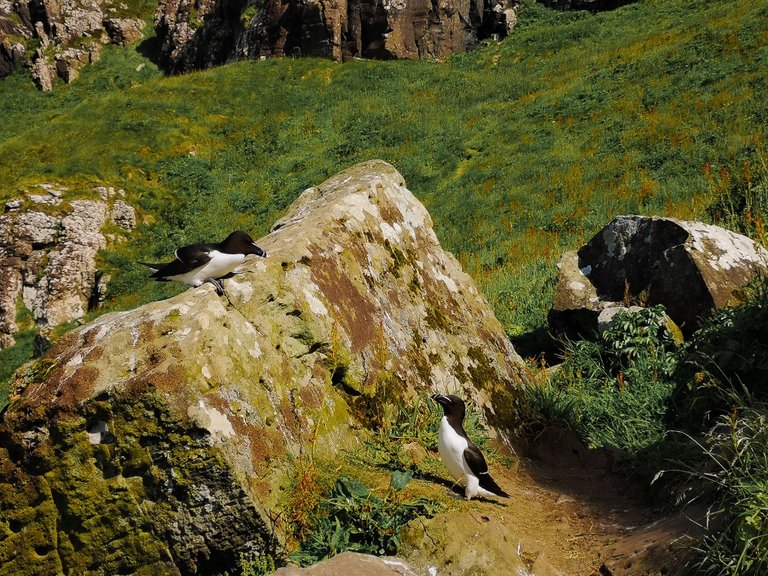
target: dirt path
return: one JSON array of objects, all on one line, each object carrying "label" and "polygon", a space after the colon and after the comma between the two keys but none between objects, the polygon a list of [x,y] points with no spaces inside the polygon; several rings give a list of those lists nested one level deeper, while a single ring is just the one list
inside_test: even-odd
[{"label": "dirt path", "polygon": [[522,576],[621,576],[671,573],[690,548],[690,541],[680,537],[690,523],[683,517],[665,517],[644,505],[638,489],[612,472],[612,461],[605,454],[591,454],[566,441],[560,444],[554,443],[542,451],[539,458],[525,461],[515,468],[492,467],[493,476],[510,495],[510,499],[465,501],[453,498],[448,511],[412,530],[406,540],[413,547],[406,557],[419,570],[428,573],[432,566],[440,576],[468,576],[516,574]]}]

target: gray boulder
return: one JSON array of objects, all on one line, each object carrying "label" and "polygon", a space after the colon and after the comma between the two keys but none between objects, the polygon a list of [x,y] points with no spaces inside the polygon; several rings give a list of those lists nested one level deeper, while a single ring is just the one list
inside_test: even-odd
[{"label": "gray boulder", "polygon": [[672,218],[636,216],[620,216],[613,220],[577,252],[568,252],[561,258],[554,302],[549,314],[549,323],[554,332],[571,336],[587,336],[597,330],[599,314],[605,309],[619,306],[663,304],[670,318],[688,335],[698,328],[701,320],[714,310],[738,303],[741,289],[756,275],[768,273],[768,250],[746,237],[716,226],[694,221],[683,221]]}]

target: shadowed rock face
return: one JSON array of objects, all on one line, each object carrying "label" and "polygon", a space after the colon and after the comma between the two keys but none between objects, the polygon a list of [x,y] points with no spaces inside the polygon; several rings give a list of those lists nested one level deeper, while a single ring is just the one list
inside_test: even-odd
[{"label": "shadowed rock face", "polygon": [[558,333],[589,335],[596,330],[599,312],[617,306],[636,304],[652,306],[661,303],[670,317],[687,335],[695,331],[701,320],[715,310],[738,302],[739,290],[757,274],[768,274],[768,251],[748,238],[716,226],[693,221],[637,216],[621,216],[616,218],[577,252],[566,253],[558,265],[559,271],[554,303],[549,315],[550,326]]},{"label": "shadowed rock face", "polygon": [[400,0],[383,2],[379,0],[290,1],[266,0],[260,3],[243,0],[204,0],[194,3],[187,0],[161,0],[155,19],[155,26],[161,46],[161,58],[165,67],[172,72],[182,72],[210,67],[230,61],[271,56],[310,56],[327,57],[339,61],[355,57],[385,59],[441,59],[454,52],[463,51],[481,39],[505,36],[515,20],[513,0]]},{"label": "shadowed rock face", "polygon": [[74,573],[126,573],[150,566],[153,574],[204,573],[236,568],[239,551],[270,547],[266,518],[278,509],[278,488],[285,479],[289,461],[308,450],[325,457],[356,445],[364,427],[377,427],[403,405],[420,401],[434,391],[458,391],[485,408],[491,424],[504,428],[514,416],[513,402],[525,379],[523,366],[482,296],[454,258],[439,247],[428,213],[406,188],[402,178],[389,164],[376,161],[355,166],[303,193],[269,235],[257,241],[270,257],[246,261],[242,273],[225,283],[228,300],[208,285],[129,311],[105,315],[64,337],[45,357],[19,372],[13,401],[0,427],[0,509],[12,528],[0,545],[5,574],[56,573],[64,566]]}]

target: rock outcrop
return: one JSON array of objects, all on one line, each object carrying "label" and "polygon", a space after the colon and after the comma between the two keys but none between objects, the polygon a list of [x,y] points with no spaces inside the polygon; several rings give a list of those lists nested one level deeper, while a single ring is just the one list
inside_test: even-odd
[{"label": "rock outcrop", "polygon": [[82,66],[97,61],[100,57],[102,47],[109,43],[125,45],[141,38],[144,21],[141,15],[132,10],[124,3],[114,0],[35,0],[28,2],[12,2],[8,0],[0,0],[0,79],[21,66],[28,66],[38,87],[45,91],[51,90],[57,77],[68,83],[76,79]]},{"label": "rock outcrop", "polygon": [[79,319],[103,296],[108,278],[101,276],[96,267],[96,256],[99,249],[106,247],[108,234],[104,232],[105,225],[114,224],[126,231],[133,229],[137,223],[134,209],[119,197],[125,193],[101,186],[96,189],[98,199],[70,198],[71,194],[66,188],[50,184],[42,184],[24,195],[6,203],[5,213],[0,216],[0,349],[14,344],[13,334],[19,330],[16,319],[21,305],[30,311],[41,336],[46,339],[52,330],[60,324]]},{"label": "rock outcrop", "polygon": [[577,252],[568,252],[561,257],[554,302],[549,314],[549,324],[554,331],[572,336],[592,334],[597,328],[599,315],[603,310],[619,306],[663,304],[670,318],[688,335],[697,329],[701,320],[715,310],[738,302],[740,289],[756,275],[768,273],[768,250],[746,237],[716,226],[693,221],[641,216],[621,216],[616,218]]},{"label": "rock outcrop", "polygon": [[289,0],[285,2],[273,0],[257,4],[247,0],[203,0],[194,3],[187,0],[161,0],[154,24],[161,44],[161,58],[165,67],[173,73],[205,68],[234,60],[274,56],[310,56],[327,57],[339,61],[356,57],[384,59],[441,59],[454,52],[463,51],[481,39],[505,36],[515,19],[512,0],[445,0],[439,3],[428,0],[399,0],[395,2],[383,2],[379,0],[346,0],[335,2]]},{"label": "rock outcrop", "polygon": [[305,455],[335,457],[386,421],[405,404],[420,402],[432,391],[457,391],[485,409],[489,422],[502,432],[514,417],[515,400],[528,376],[490,307],[455,259],[440,248],[427,213],[392,166],[375,160],[351,168],[303,193],[269,235],[257,241],[270,257],[246,261],[240,274],[225,282],[226,296],[219,297],[210,284],[130,311],[107,314],[63,337],[43,358],[20,370],[0,430],[0,508],[5,532],[0,541],[0,557],[6,574],[100,573],[207,574],[236,569],[240,551],[269,551],[290,462]]},{"label": "rock outcrop", "polygon": [[303,569],[294,567],[281,568],[275,572],[273,576],[416,576],[407,563],[398,558],[378,557],[351,552],[345,552],[334,557]]}]

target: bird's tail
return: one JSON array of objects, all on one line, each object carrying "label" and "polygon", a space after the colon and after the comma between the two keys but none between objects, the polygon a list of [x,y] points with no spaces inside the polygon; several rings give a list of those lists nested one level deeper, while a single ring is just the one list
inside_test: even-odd
[{"label": "bird's tail", "polygon": [[479,477],[480,482],[480,486],[486,490],[500,497],[508,498],[511,496],[502,489],[498,485],[489,474],[481,474]]}]

